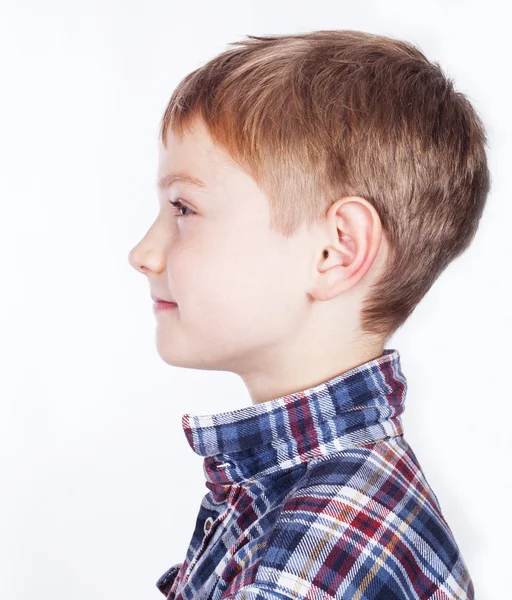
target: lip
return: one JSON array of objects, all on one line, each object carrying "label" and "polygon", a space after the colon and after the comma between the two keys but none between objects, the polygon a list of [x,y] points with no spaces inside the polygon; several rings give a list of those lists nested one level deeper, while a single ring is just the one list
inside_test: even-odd
[{"label": "lip", "polygon": [[151,294],[151,297],[154,302],[163,302],[173,304],[177,304],[173,301],[170,301],[166,300],[163,298],[157,297]]},{"label": "lip", "polygon": [[177,304],[164,301],[155,301],[153,304],[154,311],[168,310],[177,308]]}]

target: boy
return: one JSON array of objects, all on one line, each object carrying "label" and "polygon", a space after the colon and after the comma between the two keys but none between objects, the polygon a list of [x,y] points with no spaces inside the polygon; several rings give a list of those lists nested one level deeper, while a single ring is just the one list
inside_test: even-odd
[{"label": "boy", "polygon": [[337,30],[264,37],[250,36],[185,77],[173,94],[162,121],[158,174],[160,209],[154,224],[130,253],[130,264],[147,276],[155,302],[158,353],[173,366],[229,371],[241,375],[253,405],[205,416],[183,415],[182,426],[192,450],[203,457],[207,488],[184,561],[172,566],[156,583],[167,599],[261,600],[338,599],[474,599],[473,582],[440,505],[404,435],[401,420],[407,388],[398,350],[384,348],[390,336],[402,325],[445,267],[466,249],[475,235],[490,186],[483,125],[469,102],[417,48],[405,42],[361,32]]}]

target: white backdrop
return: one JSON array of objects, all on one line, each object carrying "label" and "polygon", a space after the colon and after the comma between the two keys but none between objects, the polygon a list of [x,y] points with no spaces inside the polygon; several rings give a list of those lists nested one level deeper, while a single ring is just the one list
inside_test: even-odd
[{"label": "white backdrop", "polygon": [[0,246],[3,270],[0,299],[1,364],[0,391],[0,598],[8,600],[163,599],[154,583],[170,565],[183,560],[205,488],[201,458],[192,452],[181,428],[181,414],[225,411],[250,404],[249,395],[235,374],[168,367],[155,349],[155,322],[146,278],[129,266],[128,253],[154,220],[159,209],[155,188],[158,125],[173,88],[183,76],[246,34],[288,33],[318,29],[356,29],[408,39],[441,64],[460,92],[467,94],[487,126],[493,188],[476,238],[470,249],[447,268],[404,327],[386,345],[400,350],[402,367],[409,385],[403,418],[405,434],[439,500],[472,575],[479,600],[509,599],[509,549],[512,530],[505,506],[511,506],[510,262],[512,258],[510,63],[510,19],[504,2],[367,2],[287,1],[229,2],[13,1],[0,1]]}]

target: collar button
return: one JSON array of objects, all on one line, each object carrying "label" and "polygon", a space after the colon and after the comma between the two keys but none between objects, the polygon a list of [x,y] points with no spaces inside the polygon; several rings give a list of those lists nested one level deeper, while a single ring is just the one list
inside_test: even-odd
[{"label": "collar button", "polygon": [[213,522],[213,518],[212,517],[208,517],[205,522],[204,525],[204,533],[207,534],[210,530],[212,526]]},{"label": "collar button", "polygon": [[228,461],[223,463],[218,463],[216,466],[217,469],[222,469],[229,468],[233,466],[231,462]]}]

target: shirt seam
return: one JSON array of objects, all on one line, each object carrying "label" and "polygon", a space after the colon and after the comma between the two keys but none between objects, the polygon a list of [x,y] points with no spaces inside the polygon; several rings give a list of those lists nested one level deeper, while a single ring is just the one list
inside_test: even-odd
[{"label": "shirt seam", "polygon": [[257,483],[263,479],[274,474],[280,474],[286,471],[292,470],[306,464],[308,469],[324,460],[328,460],[338,456],[341,454],[361,448],[368,448],[384,442],[404,436],[404,431],[395,435],[389,435],[360,444],[355,443],[345,448],[317,457],[311,456],[295,464],[288,467],[280,467],[279,463],[273,465],[266,470],[259,473],[254,477],[248,478],[243,478],[223,485],[239,485],[246,488],[243,484],[250,484]]},{"label": "shirt seam", "polygon": [[[260,591],[268,592],[274,596],[276,593],[287,598],[291,600],[298,600],[298,597],[295,595],[290,595],[288,591],[285,590],[275,589],[265,585],[253,583],[244,586],[238,590],[233,594],[223,599],[224,600],[236,600],[239,594],[249,591],[251,587],[257,589],[255,590]],[[276,584],[277,586],[280,584]]]},{"label": "shirt seam", "polygon": [[359,449],[370,449],[374,446],[380,444],[385,443],[400,437],[404,436],[403,432],[396,435],[391,435],[382,437],[363,444],[356,444],[352,446],[318,457],[314,457],[307,461],[308,463],[308,470],[323,461],[332,459],[351,451]]}]

